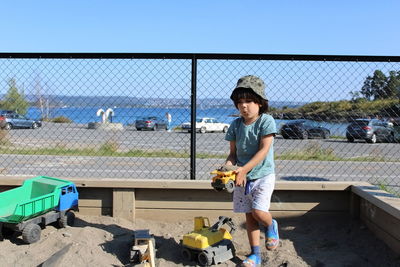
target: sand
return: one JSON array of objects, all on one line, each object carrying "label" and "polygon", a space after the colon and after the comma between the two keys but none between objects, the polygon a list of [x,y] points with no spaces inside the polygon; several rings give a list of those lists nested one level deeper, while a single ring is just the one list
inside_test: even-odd
[{"label": "sand", "polygon": [[[193,219],[175,223],[138,219],[134,223],[126,220],[104,216],[85,216],[78,213],[73,227],[59,229],[51,225],[42,230],[41,240],[33,244],[24,244],[19,236],[7,236],[0,244],[0,258],[1,266],[125,266],[132,266],[129,262],[129,253],[133,230],[144,229],[149,229],[156,239],[156,266],[196,266],[196,262],[185,262],[181,255],[180,241],[183,235],[193,229]],[[267,251],[263,248],[263,266],[400,266],[400,258],[381,241],[376,239],[365,226],[358,221],[336,217],[326,217],[322,219],[302,217],[294,219],[278,219],[281,238],[280,246],[274,251]],[[232,217],[239,228],[233,236],[237,257],[218,266],[235,266],[242,261],[249,250],[246,233],[243,222],[241,217]],[[216,222],[219,218],[210,218],[210,222]]]}]

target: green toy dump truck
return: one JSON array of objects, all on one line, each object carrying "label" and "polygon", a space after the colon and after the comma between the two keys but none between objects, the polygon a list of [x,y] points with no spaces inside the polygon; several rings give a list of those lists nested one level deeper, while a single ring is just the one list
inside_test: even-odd
[{"label": "green toy dump truck", "polygon": [[73,212],[78,210],[78,192],[74,183],[69,181],[50,177],[40,176],[31,179],[25,180],[22,186],[6,191],[0,193],[0,240],[3,240],[3,230],[10,230],[22,234],[23,241],[30,244],[40,240],[41,229],[50,223],[57,222],[59,227],[65,227],[74,223],[75,216]]}]

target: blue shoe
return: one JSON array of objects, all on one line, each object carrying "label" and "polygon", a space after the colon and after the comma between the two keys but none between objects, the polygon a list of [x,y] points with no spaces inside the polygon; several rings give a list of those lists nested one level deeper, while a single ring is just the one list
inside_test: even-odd
[{"label": "blue shoe", "polygon": [[261,266],[261,257],[256,255],[257,254],[251,254],[243,261],[241,266],[246,267],[254,267]]},{"label": "blue shoe", "polygon": [[266,248],[269,250],[273,250],[277,248],[279,244],[279,238],[278,225],[277,221],[273,219],[272,221],[272,225],[268,227],[268,228],[265,234],[266,241],[265,242]]}]

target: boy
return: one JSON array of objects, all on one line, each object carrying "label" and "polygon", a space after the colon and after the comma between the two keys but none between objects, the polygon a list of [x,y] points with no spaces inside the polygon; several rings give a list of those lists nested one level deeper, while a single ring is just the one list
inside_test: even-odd
[{"label": "boy", "polygon": [[260,240],[260,223],[266,228],[265,237],[265,245],[268,250],[276,249],[279,243],[278,225],[269,212],[270,203],[275,181],[275,175],[273,155],[273,142],[276,132],[276,125],[272,116],[265,114],[268,110],[268,101],[264,93],[265,85],[263,81],[259,77],[248,75],[239,79],[236,86],[231,95],[233,101],[241,116],[231,124],[224,139],[230,142],[230,152],[225,163],[228,168],[233,165],[237,165],[236,174],[236,186],[233,194],[234,212],[246,214],[246,225],[248,237],[251,248],[251,253],[243,262],[243,266],[259,266],[261,263]]}]

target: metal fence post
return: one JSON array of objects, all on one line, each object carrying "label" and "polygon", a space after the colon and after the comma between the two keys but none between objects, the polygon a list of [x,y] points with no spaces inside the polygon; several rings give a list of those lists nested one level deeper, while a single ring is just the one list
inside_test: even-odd
[{"label": "metal fence post", "polygon": [[195,181],[196,177],[196,104],[197,76],[197,60],[195,55],[192,60],[191,81],[191,128],[190,149],[190,179]]}]

